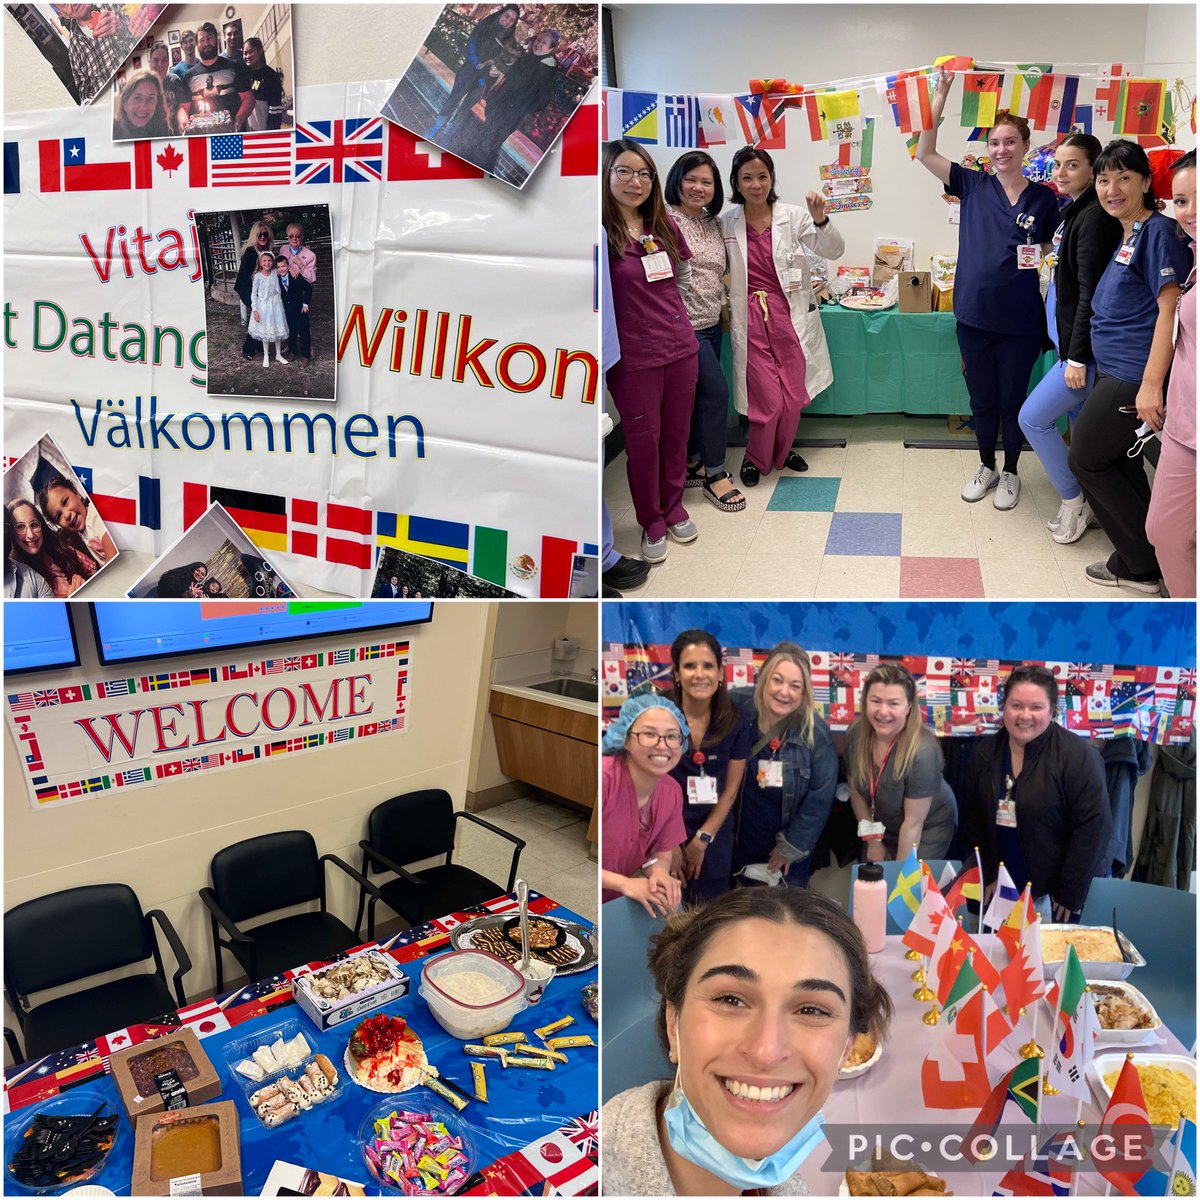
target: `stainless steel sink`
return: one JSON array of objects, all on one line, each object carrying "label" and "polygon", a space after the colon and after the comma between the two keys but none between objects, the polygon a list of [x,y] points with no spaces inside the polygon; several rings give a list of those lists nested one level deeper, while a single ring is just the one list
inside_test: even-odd
[{"label": "stainless steel sink", "polygon": [[573,699],[594,703],[598,702],[598,694],[599,690],[597,684],[570,678],[559,678],[553,680],[531,685],[531,690],[538,690]]}]

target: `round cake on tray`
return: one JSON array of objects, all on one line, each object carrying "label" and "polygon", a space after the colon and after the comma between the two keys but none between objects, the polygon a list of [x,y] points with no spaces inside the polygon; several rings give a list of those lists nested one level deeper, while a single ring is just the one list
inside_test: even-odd
[{"label": "round cake on tray", "polygon": [[402,1018],[380,1013],[361,1021],[351,1035],[346,1053],[346,1066],[351,1078],[364,1088],[384,1093],[403,1092],[421,1083],[428,1069],[428,1062],[420,1038]]}]

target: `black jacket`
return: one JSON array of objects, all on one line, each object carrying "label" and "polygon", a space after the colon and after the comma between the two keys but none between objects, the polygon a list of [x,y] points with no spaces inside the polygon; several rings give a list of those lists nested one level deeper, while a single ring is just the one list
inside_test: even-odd
[{"label": "black jacket", "polygon": [[287,290],[280,285],[281,298],[287,320],[290,327],[294,325],[297,318],[301,315],[301,307],[306,304],[311,304],[312,286],[301,274],[294,277],[289,277]]},{"label": "black jacket", "polygon": [[1064,210],[1062,234],[1055,277],[1058,350],[1060,361],[1070,359],[1086,366],[1094,361],[1090,332],[1093,292],[1122,239],[1121,223],[1107,213],[1099,203],[1094,187],[1090,187]]},{"label": "black jacket", "polygon": [[[1112,825],[1101,756],[1088,741],[1054,724],[1026,746],[1023,767],[1013,789],[1020,846],[1035,896],[1049,894],[1055,902],[1078,912],[1083,908],[1092,877],[1105,871]],[[1004,729],[981,740],[966,771],[966,791],[961,808],[961,835],[966,846],[979,846],[986,882],[996,880],[998,869],[996,817],[998,802],[1004,793],[1004,764],[1008,735]],[[1013,880],[1022,887],[1026,880]]]}]

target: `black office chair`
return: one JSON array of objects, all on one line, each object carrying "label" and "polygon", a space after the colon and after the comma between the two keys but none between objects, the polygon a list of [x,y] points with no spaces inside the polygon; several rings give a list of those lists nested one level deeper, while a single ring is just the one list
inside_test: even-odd
[{"label": "black office chair", "polygon": [[[253,982],[313,961],[326,960],[361,943],[357,933],[327,911],[324,864],[331,861],[368,891],[378,895],[376,887],[341,859],[331,854],[318,856],[315,841],[307,831],[291,830],[258,836],[221,849],[210,862],[211,887],[202,888],[199,894],[210,915],[218,993],[224,988],[221,948],[229,950]],[[319,911],[301,913],[266,922],[246,931],[239,927],[240,922],[312,900],[319,900]],[[228,941],[220,937],[220,929],[228,935]]]},{"label": "black office chair", "polygon": [[[377,897],[413,925],[453,911],[459,911],[513,889],[524,840],[468,812],[454,810],[450,795],[442,789],[429,789],[397,796],[376,806],[368,817],[368,838],[358,843],[363,851],[363,875],[381,871],[393,872],[399,877],[378,887]],[[463,819],[483,827],[515,844],[507,886],[503,887],[467,867],[452,862],[457,821]],[[355,929],[360,927],[364,905],[368,913],[368,938],[374,939],[376,896],[367,904],[366,890],[361,891]],[[399,862],[411,863],[445,854],[445,863],[411,874]]]},{"label": "black office chair", "polygon": [[[26,1047],[22,1056],[6,1028],[6,1041],[18,1060],[38,1058],[132,1024],[146,1022],[171,1013],[187,1003],[181,980],[192,968],[191,961],[172,924],[160,909],[144,913],[135,892],[126,885],[113,883],[72,888],[22,903],[4,915],[4,984],[6,996],[20,1026]],[[30,1008],[28,996],[152,958],[155,972],[137,974],[87,988]],[[157,923],[178,964],[173,980],[174,996],[168,986],[153,923]]]}]

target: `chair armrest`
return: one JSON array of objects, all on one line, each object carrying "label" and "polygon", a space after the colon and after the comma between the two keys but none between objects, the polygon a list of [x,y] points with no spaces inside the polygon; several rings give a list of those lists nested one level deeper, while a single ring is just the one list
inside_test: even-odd
[{"label": "chair armrest", "polygon": [[364,839],[359,845],[366,855],[382,867],[395,873],[410,884],[422,887],[427,886],[425,881],[412,874],[401,866],[382,854]]},{"label": "chair armrest", "polygon": [[206,887],[199,890],[199,896],[212,917],[230,937],[231,941],[241,944],[250,945],[254,942],[253,938],[241,932],[220,906],[212,888]]},{"label": "chair armrest", "polygon": [[175,992],[181,1006],[186,1005],[186,997],[182,987],[182,979],[192,968],[192,963],[183,944],[176,931],[164,912],[160,910],[151,910],[145,915],[158,923],[176,959],[178,968],[172,978]]},{"label": "chair armrest", "polygon": [[14,1066],[23,1062],[25,1058],[24,1054],[17,1039],[15,1031],[8,1026],[4,1026],[4,1039],[9,1052],[12,1057]]},{"label": "chair armrest", "polygon": [[492,824],[471,813],[461,810],[454,813],[456,820],[461,817],[485,828],[514,843],[514,849],[510,865],[510,872],[506,888],[509,893],[513,890],[517,873],[519,856],[527,843],[516,835]]},{"label": "chair armrest", "polygon": [[382,895],[378,887],[369,881],[365,876],[338,857],[330,853],[320,856],[319,862],[331,862],[340,868],[378,900],[383,900]]}]

